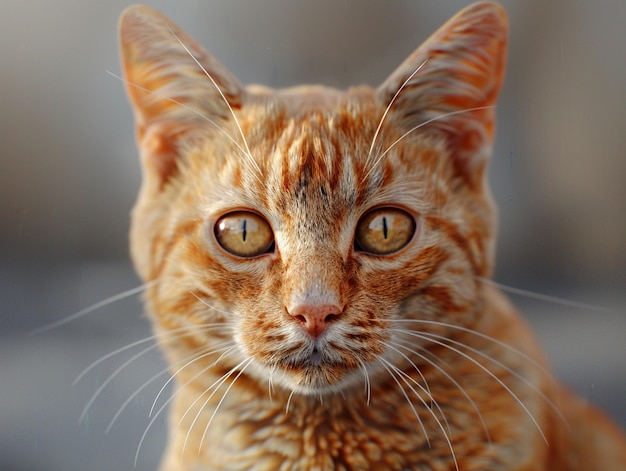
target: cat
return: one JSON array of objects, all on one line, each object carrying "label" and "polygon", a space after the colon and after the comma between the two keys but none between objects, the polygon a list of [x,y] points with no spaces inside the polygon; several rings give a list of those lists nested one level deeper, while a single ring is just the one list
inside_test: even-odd
[{"label": "cat", "polygon": [[146,307],[175,382],[170,412],[169,442],[161,464],[161,471],[216,470],[626,470],[626,437],[603,414],[566,391],[550,376],[540,349],[523,320],[492,283],[496,213],[485,177],[494,135],[494,108],[505,70],[508,26],[504,9],[493,3],[478,3],[465,8],[445,24],[376,89],[363,86],[342,91],[314,85],[278,90],[256,85],[246,87],[173,22],[146,6],[131,6],[120,18],[120,35],[123,75],[134,112],[143,179],[131,223],[131,253],[136,269],[147,284]]}]

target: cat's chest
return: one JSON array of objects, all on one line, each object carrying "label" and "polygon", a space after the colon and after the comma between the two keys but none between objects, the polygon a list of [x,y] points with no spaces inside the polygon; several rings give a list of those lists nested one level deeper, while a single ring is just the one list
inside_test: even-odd
[{"label": "cat's chest", "polygon": [[299,396],[270,398],[267,392],[231,389],[222,401],[222,392],[218,393],[206,404],[209,393],[199,399],[198,392],[187,397],[181,396],[177,415],[183,417],[178,429],[179,444],[184,440],[184,449],[178,448],[175,453],[186,463],[181,469],[211,470],[215,469],[244,470],[305,469],[317,470],[368,469],[393,470],[416,469],[448,470],[455,469],[455,456],[465,456],[463,470],[502,469],[507,459],[500,455],[513,442],[524,438],[498,435],[500,424],[494,417],[504,417],[502,410],[511,404],[493,404],[502,413],[490,415],[484,404],[476,405],[484,411],[482,420],[488,422],[489,432],[472,427],[470,431],[466,424],[478,421],[475,411],[460,392],[438,397],[436,401],[407,401],[398,388],[380,385],[372,389],[370,401],[365,400],[365,395],[317,398]]},{"label": "cat's chest", "polygon": [[[282,469],[336,470],[347,469],[369,469],[392,470],[411,469],[410,462],[417,463],[420,450],[428,446],[414,431],[390,423],[373,426],[373,417],[366,414],[355,417],[355,411],[337,410],[335,415],[323,407],[316,414],[304,413],[297,404],[290,404],[290,410],[286,410],[286,404],[279,408],[270,406],[267,410],[253,410],[245,405],[231,409],[228,414],[222,414],[219,420],[209,430],[202,446],[202,469],[257,470]],[[448,459],[446,453],[442,453],[444,460]]]}]

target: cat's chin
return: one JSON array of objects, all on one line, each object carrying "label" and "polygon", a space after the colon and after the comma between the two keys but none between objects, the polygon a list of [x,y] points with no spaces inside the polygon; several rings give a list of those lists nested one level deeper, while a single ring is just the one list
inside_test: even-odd
[{"label": "cat's chin", "polygon": [[301,395],[312,396],[323,396],[341,394],[345,395],[350,390],[354,389],[357,384],[360,383],[358,375],[347,374],[347,376],[334,383],[330,383],[322,381],[313,381],[305,383],[294,381],[289,381],[288,384],[283,384],[287,389]]},{"label": "cat's chin", "polygon": [[[290,367],[286,368],[273,368],[272,381],[276,384],[281,386],[288,391],[304,395],[316,396],[325,395],[344,394],[348,391],[353,389],[359,385],[364,385],[364,377],[360,371],[338,366],[319,365],[319,366]],[[267,380],[268,372],[261,376]]]}]

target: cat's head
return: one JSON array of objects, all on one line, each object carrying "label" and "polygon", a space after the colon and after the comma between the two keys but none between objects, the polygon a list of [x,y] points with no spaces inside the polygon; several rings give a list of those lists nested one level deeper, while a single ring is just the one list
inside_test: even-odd
[{"label": "cat's head", "polygon": [[[121,19],[122,63],[135,118],[143,171],[143,185],[132,217],[131,250],[136,267],[144,280],[157,280],[147,295],[148,306],[158,331],[170,333],[163,340],[174,359],[196,358],[213,349],[215,353],[198,362],[222,364],[226,371],[236,365],[263,381],[272,380],[298,392],[319,393],[345,387],[386,368],[390,357],[404,362],[403,346],[425,343],[404,331],[453,332],[438,322],[470,327],[478,319],[481,301],[479,277],[490,276],[493,264],[495,215],[485,177],[494,131],[494,106],[504,72],[507,26],[502,8],[484,2],[465,9],[433,35],[376,89],[361,87],[344,92],[313,85],[282,90],[243,86],[196,42],[166,18],[146,7],[132,7]],[[416,324],[399,324],[398,319],[415,319]]]}]

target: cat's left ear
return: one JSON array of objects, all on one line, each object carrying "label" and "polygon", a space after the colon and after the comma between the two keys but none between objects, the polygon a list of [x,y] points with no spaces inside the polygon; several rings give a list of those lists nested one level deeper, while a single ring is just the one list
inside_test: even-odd
[{"label": "cat's left ear", "polygon": [[388,119],[392,119],[408,132],[414,128],[443,134],[454,159],[454,166],[471,186],[482,183],[486,164],[490,154],[494,131],[494,107],[503,79],[505,66],[508,25],[504,10],[497,4],[484,2],[471,5],[447,22],[408,58],[377,90],[377,95],[383,103],[388,104],[392,101]]},{"label": "cat's left ear", "polygon": [[158,190],[176,173],[180,156],[180,143],[194,131],[205,129],[216,130],[224,120],[231,119],[231,109],[240,107],[245,91],[235,77],[178,26],[158,12],[146,6],[137,5],[126,9],[120,17],[119,32],[122,66],[127,92],[134,111],[138,141],[141,153],[145,182]]}]

